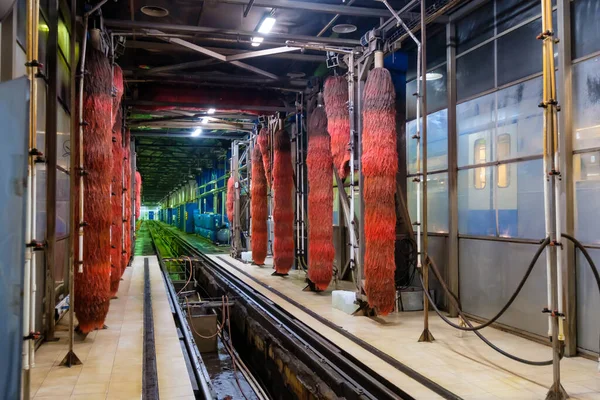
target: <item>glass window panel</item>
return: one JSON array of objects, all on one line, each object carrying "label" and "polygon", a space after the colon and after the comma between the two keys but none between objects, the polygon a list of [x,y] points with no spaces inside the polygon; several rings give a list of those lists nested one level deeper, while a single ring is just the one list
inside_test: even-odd
[{"label": "glass window panel", "polygon": [[41,63],[44,64],[43,70],[47,73],[47,51],[46,51],[49,34],[49,27],[43,15],[44,14],[40,14],[39,20],[38,33],[39,42],[38,43],[38,58]]},{"label": "glass window panel", "polygon": [[60,105],[57,108],[57,165],[67,170],[70,168],[70,117]]},{"label": "glass window panel", "polygon": [[[426,77],[427,89],[427,109],[428,115],[447,107],[447,93],[446,66],[428,72]],[[416,78],[409,82],[408,81],[406,88],[407,120],[416,119],[416,98],[415,94],[417,90]]]},{"label": "glass window panel", "polygon": [[[432,35],[428,35],[427,44],[427,70],[446,62],[446,33],[444,29]],[[416,78],[417,50],[412,41],[406,45],[407,61],[408,65],[406,77],[407,80],[411,80]]]},{"label": "glass window panel", "polygon": [[[436,174],[429,174],[427,183],[428,191],[428,232],[444,233],[448,232],[448,173],[438,173]],[[417,220],[416,207],[416,196],[417,184],[412,177],[407,179],[407,196],[410,218],[413,223]]]},{"label": "glass window panel", "polygon": [[490,89],[494,88],[494,43],[489,43],[461,57],[457,58],[456,81],[457,79],[457,99],[459,100],[467,98]]},{"label": "glass window panel", "polygon": [[[511,143],[511,135],[507,134],[501,134],[497,136],[497,143],[498,159],[506,158],[510,155]],[[509,186],[510,182],[510,164],[503,164],[498,166],[497,182],[498,188],[505,188]]]},{"label": "glass window panel", "polygon": [[498,231],[499,236],[533,239],[540,239],[544,237],[544,218],[543,197],[543,174],[542,159],[524,162],[514,163],[497,166],[495,171],[498,176],[502,168],[507,172],[506,187],[496,187]]},{"label": "glass window panel", "polygon": [[456,26],[457,30],[457,53],[461,53],[470,48],[490,38],[494,35],[494,5],[491,1],[480,7],[457,22]]},{"label": "glass window panel", "polygon": [[70,214],[69,209],[70,179],[69,175],[62,171],[58,170],[57,173],[57,189],[56,195],[57,199],[56,208],[56,234],[58,238],[69,235],[69,218]]},{"label": "glass window panel", "polygon": [[[487,154],[487,144],[485,139],[481,138],[475,141],[473,152],[474,164],[482,164],[486,162]],[[474,182],[473,184],[475,189],[484,189],[487,183],[486,174],[486,167],[475,168],[475,172],[473,175]]]},{"label": "glass window panel", "polygon": [[575,133],[573,140],[573,149],[577,150],[591,148],[600,146],[600,56],[592,59],[573,65],[573,120]]},{"label": "glass window panel", "polygon": [[575,233],[576,237],[582,242],[592,244],[600,244],[600,214],[597,207],[600,203],[600,152],[590,152],[592,153],[576,154],[573,158],[573,172],[575,188],[575,224],[576,222]]},{"label": "glass window panel", "polygon": [[[472,165],[476,163],[475,156],[473,149],[476,141],[480,139],[485,139],[486,143],[490,143],[495,127],[496,120],[495,111],[495,92],[494,93],[457,105],[457,132],[459,136],[458,141],[458,166]],[[486,161],[493,161],[490,146],[486,146]]]},{"label": "glass window panel", "polygon": [[481,189],[475,188],[475,174],[483,173],[487,182],[492,182],[492,167],[482,167],[482,169],[476,168],[458,171],[458,205],[459,233],[467,235],[490,236],[496,236],[496,219],[493,199],[494,185],[488,185]]},{"label": "glass window panel", "polygon": [[496,14],[497,32],[500,33],[521,23],[526,20],[541,15],[541,2],[538,0],[496,0]]},{"label": "glass window panel", "polygon": [[61,52],[65,59],[70,62],[69,58],[70,54],[70,36],[68,30],[62,17],[61,16],[59,20],[58,31],[58,45]]},{"label": "glass window panel", "polygon": [[507,134],[511,137],[508,153],[502,153],[498,147],[496,160],[501,160],[538,154],[542,154],[542,136],[543,122],[542,109],[537,106],[542,98],[542,78],[540,77],[510,87],[497,92],[497,127],[496,132],[497,136]]},{"label": "glass window panel", "polygon": [[542,68],[542,49],[541,42],[535,38],[542,31],[541,18],[504,35],[497,39],[498,85],[502,85],[527,76],[540,72]]},{"label": "glass window panel", "polygon": [[598,22],[598,17],[600,14],[600,2],[597,0],[571,0],[572,36],[572,40],[573,58],[576,59],[600,50],[600,25]]},{"label": "glass window panel", "polygon": [[[447,149],[448,122],[447,109],[428,115],[428,133],[427,137],[428,149],[428,171],[433,171],[446,169],[448,164]],[[416,119],[407,123],[407,133],[406,137],[407,143],[407,152],[408,174],[417,173],[416,154],[416,140],[411,137],[416,134]]]},{"label": "glass window panel", "polygon": [[58,89],[58,97],[66,107],[70,107],[70,70],[67,64],[65,59],[59,53],[58,60],[58,72],[59,76]]}]

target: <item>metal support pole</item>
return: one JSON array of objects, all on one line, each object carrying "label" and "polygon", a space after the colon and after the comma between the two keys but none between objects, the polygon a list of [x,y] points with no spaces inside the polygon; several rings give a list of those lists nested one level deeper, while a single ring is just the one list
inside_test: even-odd
[{"label": "metal support pole", "polygon": [[[573,157],[572,147],[573,129],[572,117],[573,113],[572,92],[572,78],[571,17],[570,0],[558,0],[558,30],[561,34],[561,39],[558,44],[558,68],[561,72],[558,76],[558,94],[561,101],[561,111],[559,115],[559,148],[562,149],[560,168],[562,172],[562,179],[560,187],[560,206],[562,213],[562,224],[566,233],[574,233],[574,190],[572,181]],[[576,258],[574,246],[570,241],[563,241],[563,275],[565,298],[565,352],[565,356],[577,356],[577,296],[576,273]]]},{"label": "metal support pole", "polygon": [[46,112],[46,178],[47,182],[46,195],[47,208],[46,213],[46,257],[45,312],[46,332],[45,337],[46,341],[54,341],[55,323],[54,319],[55,305],[55,280],[54,276],[55,266],[56,230],[56,198],[57,176],[57,62],[58,40],[58,0],[50,0],[48,9],[49,29],[47,45],[48,50],[47,69],[48,84],[47,89]]},{"label": "metal support pole", "polygon": [[231,171],[234,181],[234,212],[232,224],[232,257],[239,258],[241,254],[240,221],[240,186],[239,177],[240,179],[239,170],[239,141],[235,140],[232,145]]},{"label": "metal support pole", "polygon": [[[421,228],[423,233],[421,253],[425,256],[425,261],[422,265],[423,282],[425,291],[429,291],[428,262],[428,246],[427,201],[427,120],[426,73],[427,69],[426,48],[426,4],[425,0],[421,0],[421,75],[417,84],[421,86],[422,122],[421,145],[422,143],[422,175],[421,179],[422,189],[422,213]],[[430,342],[435,339],[429,330],[429,302],[427,296],[423,295],[424,311],[424,328],[418,342]]]},{"label": "metal support pole", "polygon": [[561,222],[560,191],[561,179],[557,113],[559,109],[556,93],[556,84],[554,58],[554,45],[556,40],[553,29],[551,0],[541,0],[542,16],[542,32],[538,37],[543,42],[543,99],[540,105],[543,109],[544,121],[543,146],[545,188],[544,192],[545,198],[546,231],[551,241],[547,254],[550,258],[549,268],[550,282],[549,288],[550,308],[545,310],[550,316],[553,357],[553,384],[545,399],[560,400],[569,398],[561,384],[560,377],[560,364],[562,349],[564,345],[562,290],[562,275]]},{"label": "metal support pole", "polygon": [[[459,246],[458,231],[458,181],[457,158],[457,135],[456,104],[457,100],[456,83],[456,29],[454,23],[448,23],[447,28],[447,85],[448,107],[448,198],[449,222],[448,259],[448,285],[452,292],[458,294],[459,292],[459,257],[458,250]],[[451,317],[458,317],[458,311],[451,301],[448,305],[448,312]]]},{"label": "metal support pole", "polygon": [[[356,184],[355,179],[356,170],[357,148],[361,147],[360,141],[358,147],[356,143],[357,123],[357,113],[355,112],[357,101],[357,96],[355,82],[356,65],[355,60],[354,53],[350,53],[348,60],[348,104],[350,135],[350,185],[349,214],[347,218],[350,221],[347,224],[350,240],[349,265],[353,278],[356,277],[355,271],[361,263],[360,250],[356,234],[355,213],[355,200],[356,192],[355,188]],[[356,280],[357,287],[360,288],[360,282]]]},{"label": "metal support pole", "polygon": [[[69,350],[61,364],[68,367],[81,364],[81,362],[74,351],[74,278],[76,259],[74,248],[75,241],[78,240],[78,234],[79,228],[76,219],[76,212],[78,205],[77,187],[76,185],[78,160],[73,151],[70,158],[70,232],[68,284],[69,296],[69,335],[68,340]],[[76,34],[74,28],[70,35],[69,58],[72,63],[70,71],[70,141],[73,150],[76,142],[79,131],[79,122],[77,113],[75,111],[77,106],[76,85],[77,76],[76,61]],[[77,21],[76,12],[77,0],[71,0],[70,5],[71,13],[70,18],[71,26],[75,28]]]}]

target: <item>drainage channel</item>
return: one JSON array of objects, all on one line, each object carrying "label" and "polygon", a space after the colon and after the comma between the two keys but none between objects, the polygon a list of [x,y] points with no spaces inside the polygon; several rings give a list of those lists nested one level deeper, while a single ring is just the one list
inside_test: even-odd
[{"label": "drainage channel", "polygon": [[200,262],[194,270],[195,278],[206,293],[211,296],[227,295],[235,301],[231,319],[233,343],[248,366],[269,392],[270,397],[275,399],[310,398],[381,399],[413,399],[410,395],[322,336],[250,286],[239,279],[225,268],[216,263],[179,236],[157,226],[162,235],[169,235],[169,241],[175,244],[181,255],[192,257]]}]

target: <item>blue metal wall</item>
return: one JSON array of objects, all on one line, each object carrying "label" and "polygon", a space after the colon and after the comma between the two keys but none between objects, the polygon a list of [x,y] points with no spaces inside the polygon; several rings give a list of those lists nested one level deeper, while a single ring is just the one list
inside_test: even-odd
[{"label": "blue metal wall", "polygon": [[23,303],[23,274],[25,233],[25,206],[27,191],[23,184],[27,179],[28,121],[29,85],[27,77],[15,80],[0,84],[0,119],[4,125],[0,131],[0,139],[3,144],[0,148],[0,201],[2,205],[0,213],[0,272],[0,330],[0,355],[0,399],[20,399],[21,355],[23,343],[22,321]]}]

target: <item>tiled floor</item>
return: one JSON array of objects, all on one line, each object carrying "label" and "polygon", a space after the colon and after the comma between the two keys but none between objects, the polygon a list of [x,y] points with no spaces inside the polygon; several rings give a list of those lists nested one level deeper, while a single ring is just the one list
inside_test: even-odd
[{"label": "tiled floor", "polygon": [[[58,342],[43,344],[36,353],[36,364],[32,371],[32,395],[35,400],[82,399],[90,400],[103,399],[118,399],[129,400],[140,399],[142,391],[143,337],[143,300],[144,278],[143,257],[136,257],[131,268],[127,268],[120,286],[117,299],[112,300],[109,313],[106,320],[107,329],[90,333],[84,341],[77,339],[73,350],[84,364],[70,368],[58,366],[67,352],[67,318],[63,318],[57,327]],[[169,330],[176,331],[166,296],[166,292],[155,256],[151,257],[151,276],[157,350],[157,365],[159,369],[159,387],[161,399],[193,399],[193,394],[178,339]],[[177,370],[177,377],[170,373]]]},{"label": "tiled floor", "polygon": [[[326,318],[460,396],[466,399],[544,399],[552,380],[552,367],[533,367],[524,365],[508,359],[489,348],[472,333],[461,334],[447,325],[436,316],[430,317],[430,328],[437,341],[430,343],[418,343],[417,339],[422,331],[422,312],[395,314],[375,320],[364,317],[353,317],[331,307],[330,291],[319,294],[300,291],[305,286],[303,273],[294,272],[287,278],[272,277],[271,259],[267,259],[267,266],[262,268],[239,262],[227,256],[220,255],[236,266]],[[419,399],[430,399],[439,398],[423,386],[411,380],[394,368],[338,333],[324,325],[242,274],[236,273],[240,278],[293,314],[299,319],[342,347],[386,378]],[[561,363],[563,384],[572,399],[600,399],[600,375],[597,362],[577,357],[564,359]],[[549,347],[491,328],[487,328],[482,331],[493,343],[514,354],[536,360],[542,360],[551,358],[551,351]],[[234,269],[221,262],[223,266],[233,271]]]}]

